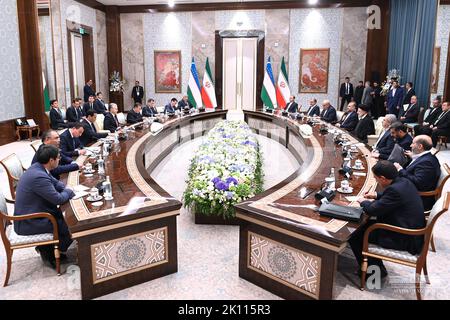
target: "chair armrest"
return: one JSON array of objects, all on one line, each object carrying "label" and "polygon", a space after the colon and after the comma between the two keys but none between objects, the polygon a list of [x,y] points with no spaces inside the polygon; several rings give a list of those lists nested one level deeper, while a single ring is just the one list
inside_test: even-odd
[{"label": "chair armrest", "polygon": [[108,130],[99,130],[96,132],[101,133],[110,133],[110,131]]},{"label": "chair armrest", "polygon": [[425,192],[419,192],[419,196],[423,197],[436,196],[438,192],[435,190],[431,191]]},{"label": "chair armrest", "polygon": [[12,200],[5,197],[5,201],[10,204],[15,204],[15,200]]},{"label": "chair armrest", "polygon": [[363,251],[367,253],[368,249],[369,241],[368,241],[370,233],[374,231],[375,230],[380,230],[378,229],[386,230],[406,235],[416,236],[425,234],[427,230],[427,228],[421,229],[407,229],[394,226],[386,224],[382,224],[378,223],[373,225],[367,229],[364,236],[363,247]]},{"label": "chair armrest", "polygon": [[21,221],[31,219],[41,218],[45,218],[49,219],[53,226],[53,232],[54,240],[59,240],[58,231],[58,226],[55,217],[49,213],[45,213],[41,212],[42,213],[36,213],[25,215],[19,216],[15,216],[3,215],[4,220],[15,221]]}]

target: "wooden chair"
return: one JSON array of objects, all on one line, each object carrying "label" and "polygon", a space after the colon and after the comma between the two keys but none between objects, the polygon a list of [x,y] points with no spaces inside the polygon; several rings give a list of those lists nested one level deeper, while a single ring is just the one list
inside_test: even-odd
[{"label": "wooden chair", "polygon": [[18,158],[16,154],[12,154],[1,160],[0,159],[0,163],[6,171],[8,178],[9,186],[12,200],[15,200],[15,189],[19,180],[23,174],[26,170],[23,165],[19,158]]},{"label": "wooden chair", "polygon": [[33,142],[29,145],[33,148],[34,152],[37,152],[38,149],[42,143],[42,141],[40,140],[38,140]]},{"label": "wooden chair", "polygon": [[438,142],[439,148],[437,153],[439,153],[441,150],[444,145],[446,150],[448,148],[447,146],[448,138],[445,136],[439,136],[438,138]]},{"label": "wooden chair", "polygon": [[[362,253],[363,257],[363,263],[361,267],[361,290],[365,290],[366,276],[368,265],[368,257],[376,258],[411,267],[416,268],[415,285],[417,299],[421,301],[420,285],[421,273],[424,272],[427,284],[430,284],[427,268],[427,257],[433,229],[437,221],[444,213],[448,211],[450,204],[450,191],[438,200],[431,211],[426,228],[415,230],[400,228],[395,226],[384,224],[375,224],[368,228],[364,236],[363,249]],[[424,236],[424,244],[420,255],[413,255],[406,251],[402,251],[384,248],[374,244],[370,244],[368,240],[371,232],[381,229],[406,235],[415,236]]]},{"label": "wooden chair", "polygon": [[[5,249],[7,262],[7,266],[5,280],[3,286],[6,287],[8,283],[11,271],[12,257],[14,250],[45,245],[54,245],[56,264],[56,270],[58,275],[60,275],[60,252],[58,247],[59,245],[58,226],[55,218],[50,213],[38,213],[20,216],[9,216],[7,213],[6,203],[12,201],[6,200],[2,192],[0,192],[0,233]],[[25,236],[17,235],[14,230],[13,226],[10,222],[27,220],[38,218],[46,218],[50,220],[53,226],[53,233]]]},{"label": "wooden chair", "polygon": [[[441,175],[436,189],[432,191],[426,192],[419,192],[420,197],[435,197],[436,201],[440,198],[441,198],[442,192],[445,185],[450,177],[450,168],[448,164],[444,163],[441,167]],[[434,238],[432,234],[431,241],[431,251],[436,252],[434,240]],[[426,212],[427,219],[430,212]]]}]

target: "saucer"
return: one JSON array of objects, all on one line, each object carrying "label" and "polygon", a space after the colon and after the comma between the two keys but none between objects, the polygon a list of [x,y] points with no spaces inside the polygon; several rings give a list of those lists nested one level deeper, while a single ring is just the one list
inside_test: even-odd
[{"label": "saucer", "polygon": [[90,196],[89,195],[86,199],[87,201],[92,202],[97,202],[102,199],[104,198],[101,196],[96,197],[98,198],[93,198]]},{"label": "saucer", "polygon": [[94,168],[93,170],[90,171],[92,172],[88,172],[84,170],[83,172],[82,170],[83,174],[91,174],[95,173],[95,172]]},{"label": "saucer", "polygon": [[359,167],[353,166],[352,169],[357,170],[365,170],[365,168],[363,166],[358,168]]},{"label": "saucer", "polygon": [[352,194],[353,192],[353,188],[349,187],[348,190],[349,191],[345,191],[341,189],[343,188],[339,188],[336,190],[340,193],[345,194]]},{"label": "saucer", "polygon": [[109,201],[113,200],[115,198],[111,196],[112,197],[104,197],[104,200]]},{"label": "saucer", "polygon": [[99,202],[94,202],[93,201],[92,206],[97,207],[99,207],[103,205],[103,202],[101,201],[97,201]]},{"label": "saucer", "polygon": [[88,178],[93,177],[93,174],[84,174],[84,177]]}]

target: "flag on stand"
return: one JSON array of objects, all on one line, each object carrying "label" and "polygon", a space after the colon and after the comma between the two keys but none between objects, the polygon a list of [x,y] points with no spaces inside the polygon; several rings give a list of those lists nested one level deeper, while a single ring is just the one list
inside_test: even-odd
[{"label": "flag on stand", "polygon": [[269,56],[267,64],[263,83],[263,87],[261,93],[261,98],[265,107],[271,109],[275,109],[277,106],[275,83],[273,74],[272,69],[270,57]]},{"label": "flag on stand", "polygon": [[284,57],[283,57],[280,71],[278,79],[276,94],[277,96],[277,102],[279,107],[284,109],[289,101],[289,99],[291,95],[289,85],[287,72]]},{"label": "flag on stand", "polygon": [[50,111],[50,101],[49,92],[46,81],[45,76],[43,71],[42,74],[43,85],[44,101],[44,107],[45,111]]},{"label": "flag on stand", "polygon": [[203,79],[203,84],[201,92],[204,107],[208,109],[214,109],[217,107],[217,103],[214,83],[213,83],[212,79],[212,75],[209,63],[209,58],[207,58],[204,76]]},{"label": "flag on stand", "polygon": [[195,63],[194,58],[192,58],[192,61],[190,75],[188,85],[188,99],[194,107],[198,109],[202,107],[202,103],[201,88]]}]

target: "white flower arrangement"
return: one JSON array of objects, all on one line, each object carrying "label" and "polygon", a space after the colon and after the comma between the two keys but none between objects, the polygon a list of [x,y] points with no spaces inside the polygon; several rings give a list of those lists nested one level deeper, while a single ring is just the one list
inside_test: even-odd
[{"label": "white flower arrangement", "polygon": [[111,83],[110,84],[110,92],[123,92],[124,90],[125,81],[120,79],[120,74],[118,71],[114,71],[111,76],[110,79]]},{"label": "white flower arrangement", "polygon": [[184,205],[199,214],[222,216],[226,218],[234,217],[235,213],[233,205],[252,197],[263,191],[262,164],[261,154],[258,142],[248,125],[242,121],[221,121],[207,135],[204,143],[200,146],[191,162],[189,177],[184,195]]}]

